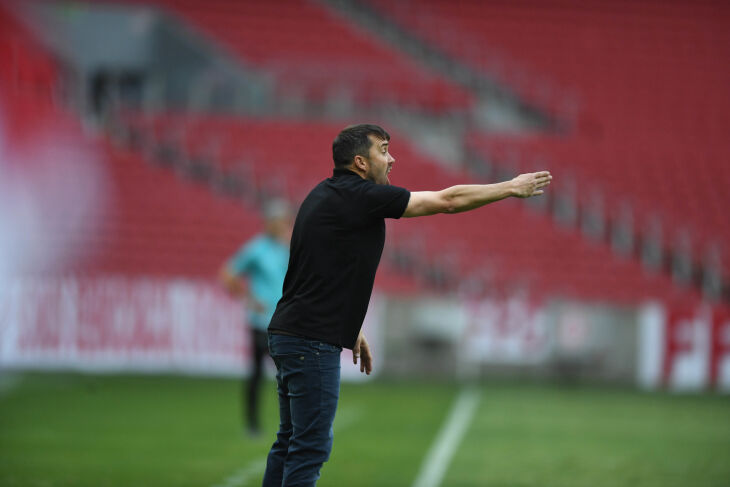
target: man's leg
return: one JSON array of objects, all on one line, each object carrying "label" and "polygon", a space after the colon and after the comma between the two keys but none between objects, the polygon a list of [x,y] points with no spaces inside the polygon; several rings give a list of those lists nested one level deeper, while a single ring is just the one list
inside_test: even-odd
[{"label": "man's leg", "polygon": [[281,361],[277,359],[272,346],[270,337],[269,349],[277,368],[277,372],[276,376],[280,416],[280,422],[279,429],[276,440],[272,446],[267,459],[267,463],[263,481],[263,487],[281,487],[284,473],[284,466],[288,453],[292,428],[290,411],[289,406],[289,393],[283,378],[282,365]]},{"label": "man's leg", "polygon": [[270,353],[277,366],[277,379],[279,386],[280,414],[280,429],[267,461],[267,467],[263,487],[315,487],[322,464],[329,458],[332,445],[332,429],[339,393],[340,365],[341,348],[314,341],[288,336],[270,335]]},{"label": "man's leg", "polygon": [[268,350],[267,337],[266,332],[252,328],[251,336],[253,352],[253,360],[251,374],[248,382],[247,393],[247,417],[249,432],[255,434],[259,434],[259,417],[258,410],[260,383],[263,367],[263,360]]},{"label": "man's leg", "polygon": [[339,394],[341,348],[314,341],[309,343],[313,350],[310,356],[303,359],[303,371],[291,374],[288,378],[292,432],[290,443],[284,469],[284,477],[282,487],[314,487],[319,477],[322,465],[329,459],[333,440],[332,426],[335,416]]}]

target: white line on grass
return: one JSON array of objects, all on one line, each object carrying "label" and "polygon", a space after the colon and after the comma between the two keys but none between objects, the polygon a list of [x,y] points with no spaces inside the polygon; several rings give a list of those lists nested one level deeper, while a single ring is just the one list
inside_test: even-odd
[{"label": "white line on grass", "polygon": [[256,459],[250,462],[245,466],[237,470],[222,482],[214,485],[213,487],[238,487],[246,484],[251,477],[260,473],[264,469],[266,462],[266,457]]},{"label": "white line on grass", "polygon": [[466,429],[471,422],[477,407],[480,397],[478,391],[473,388],[465,388],[460,393],[452,408],[448,418],[442,427],[423,462],[418,476],[411,487],[438,487],[441,483],[453,456],[461,441]]}]

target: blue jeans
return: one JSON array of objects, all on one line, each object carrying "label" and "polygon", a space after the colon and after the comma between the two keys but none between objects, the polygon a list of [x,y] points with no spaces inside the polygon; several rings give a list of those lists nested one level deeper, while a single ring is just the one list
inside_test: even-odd
[{"label": "blue jeans", "polygon": [[341,348],[315,340],[283,335],[269,334],[269,351],[276,365],[280,415],[280,425],[276,440],[269,453],[262,487],[312,487],[316,485],[323,463],[328,460],[332,448],[333,434],[332,430],[339,394]]}]

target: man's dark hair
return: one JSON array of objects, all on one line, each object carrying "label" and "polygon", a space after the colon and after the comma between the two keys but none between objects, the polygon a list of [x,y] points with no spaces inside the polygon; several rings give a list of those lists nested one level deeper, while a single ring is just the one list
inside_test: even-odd
[{"label": "man's dark hair", "polygon": [[377,125],[371,124],[360,124],[347,127],[340,132],[333,142],[332,146],[333,158],[335,167],[340,168],[348,166],[353,160],[356,155],[367,157],[372,143],[368,136],[371,135],[383,140],[390,140],[390,136],[384,129]]}]

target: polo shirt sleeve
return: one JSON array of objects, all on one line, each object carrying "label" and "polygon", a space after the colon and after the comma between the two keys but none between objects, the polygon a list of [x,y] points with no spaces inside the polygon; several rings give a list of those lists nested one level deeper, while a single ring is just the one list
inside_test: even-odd
[{"label": "polo shirt sleeve", "polygon": [[364,192],[366,209],[368,216],[375,218],[390,218],[397,219],[401,217],[405,211],[410,198],[410,192],[406,189],[401,187],[389,185],[381,185],[372,183],[367,185]]},{"label": "polo shirt sleeve", "polygon": [[242,246],[238,251],[228,262],[229,271],[236,275],[242,275],[250,273],[255,264],[258,252],[257,240],[254,240]]}]

